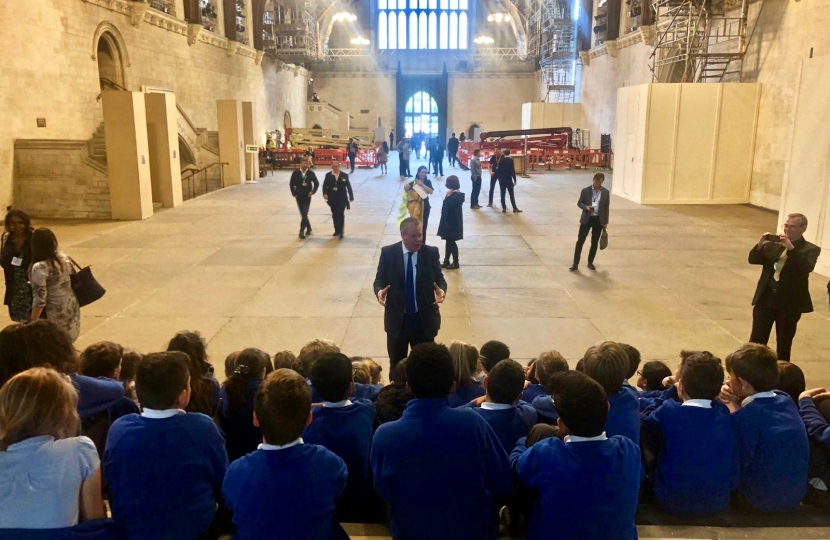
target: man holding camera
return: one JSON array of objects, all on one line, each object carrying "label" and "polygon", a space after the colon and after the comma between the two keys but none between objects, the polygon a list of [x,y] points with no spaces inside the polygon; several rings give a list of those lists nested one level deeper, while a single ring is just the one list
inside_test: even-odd
[{"label": "man holding camera", "polygon": [[813,308],[809,290],[809,275],[815,267],[821,248],[805,240],[803,236],[808,224],[806,216],[795,213],[789,214],[784,226],[784,233],[779,235],[768,233],[764,234],[750,252],[748,259],[749,263],[764,266],[753,299],[753,323],[750,341],[766,345],[774,323],[776,327],[777,355],[779,360],[790,360],[791,348],[801,314],[812,312]]}]

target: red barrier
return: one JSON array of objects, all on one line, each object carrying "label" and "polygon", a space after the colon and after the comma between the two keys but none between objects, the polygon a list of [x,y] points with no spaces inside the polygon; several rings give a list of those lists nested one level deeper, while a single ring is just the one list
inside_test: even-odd
[{"label": "red barrier", "polygon": [[[356,167],[367,167],[372,168],[377,163],[376,154],[374,150],[359,150],[356,156],[355,163]],[[347,161],[349,156],[346,156]]]},{"label": "red barrier", "polygon": [[330,166],[333,161],[338,160],[341,164],[348,163],[348,156],[345,149],[316,149],[314,152],[314,165],[323,165]]}]

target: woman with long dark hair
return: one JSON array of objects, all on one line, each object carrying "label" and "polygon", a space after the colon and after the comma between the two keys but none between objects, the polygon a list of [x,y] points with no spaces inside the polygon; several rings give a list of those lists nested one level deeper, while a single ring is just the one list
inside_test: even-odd
[{"label": "woman with long dark hair", "polygon": [[221,390],[220,425],[226,436],[226,445],[229,461],[233,461],[256,450],[262,439],[260,429],[253,424],[254,398],[262,383],[270,363],[270,356],[260,349],[247,348],[237,354],[235,368],[229,379],[224,383]]},{"label": "woman with long dark hair", "polygon": [[6,289],[3,303],[8,306],[10,320],[17,322],[25,322],[30,320],[32,307],[32,291],[29,281],[29,268],[32,262],[31,249],[31,239],[33,231],[28,214],[21,210],[12,210],[5,216],[5,230],[0,241],[0,260],[4,273]]},{"label": "woman with long dark hair", "polygon": [[31,241],[32,255],[32,264],[29,275],[33,296],[32,311],[29,319],[36,322],[45,310],[47,318],[69,335],[72,342],[76,340],[80,332],[80,307],[71,285],[71,276],[75,271],[68,256],[59,251],[57,238],[51,230],[46,228],[39,228],[33,232]]},{"label": "woman with long dark hair", "polygon": [[378,162],[380,166],[381,174],[384,175],[388,173],[387,166],[389,152],[389,148],[387,143],[384,140],[382,144],[377,150],[377,156]]},{"label": "woman with long dark hair", "polygon": [[[420,220],[423,226],[423,243],[426,244],[427,229],[430,211],[429,195],[433,193],[433,186],[431,182],[427,177],[428,173],[428,169],[424,166],[420,166],[417,171],[414,180],[403,187],[408,194],[407,206],[410,216]],[[422,197],[414,187],[419,186],[420,190],[427,195]]]},{"label": "woman with long dark hair", "polygon": [[189,358],[189,369],[191,380],[191,397],[186,412],[199,412],[211,417],[216,415],[219,403],[220,386],[218,382],[213,375],[213,367],[208,360],[206,343],[198,332],[180,331],[169,341],[167,351],[185,352]]}]

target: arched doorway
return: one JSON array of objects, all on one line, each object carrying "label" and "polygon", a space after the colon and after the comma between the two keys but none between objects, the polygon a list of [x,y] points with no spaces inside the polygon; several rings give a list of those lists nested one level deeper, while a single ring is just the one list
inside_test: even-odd
[{"label": "arched doorway", "polygon": [[121,52],[114,36],[108,32],[103,32],[98,41],[96,49],[96,54],[100,84],[102,89],[125,87],[123,64]]},{"label": "arched doorway", "polygon": [[[471,124],[468,129],[467,136],[469,140],[473,140],[475,136],[475,130],[480,128],[481,127],[477,124]],[[479,141],[474,141],[477,142]]]},{"label": "arched doorway", "polygon": [[285,111],[284,116],[284,128],[291,128],[292,126],[291,120],[291,116],[289,111]]},{"label": "arched doorway", "polygon": [[405,107],[404,122],[404,129],[406,136],[411,136],[417,133],[422,132],[431,137],[439,135],[438,111],[438,107],[435,99],[426,92],[421,91],[413,94],[406,103]]},{"label": "arched doorway", "polygon": [[197,167],[195,156],[187,143],[180,134],[178,137],[178,144],[180,160],[180,168],[183,170],[188,167]]}]

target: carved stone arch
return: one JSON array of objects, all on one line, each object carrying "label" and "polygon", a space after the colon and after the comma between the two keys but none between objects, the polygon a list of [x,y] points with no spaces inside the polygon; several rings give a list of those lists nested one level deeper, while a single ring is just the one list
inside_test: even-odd
[{"label": "carved stone arch", "polygon": [[116,80],[112,81],[126,88],[128,84],[126,70],[131,64],[125,42],[120,32],[116,26],[108,21],[104,21],[99,24],[93,36],[92,51],[91,59],[99,63],[99,70],[102,58],[99,58],[99,51],[103,45],[108,50],[112,60],[116,74]]}]

